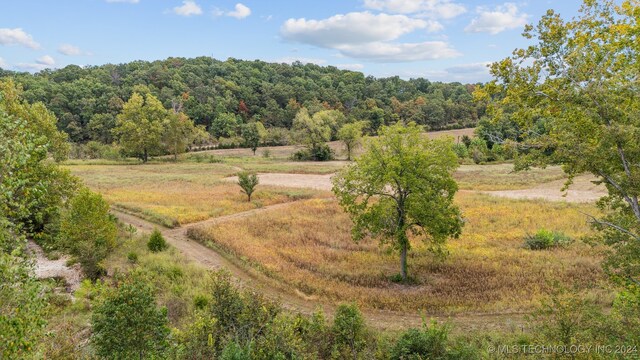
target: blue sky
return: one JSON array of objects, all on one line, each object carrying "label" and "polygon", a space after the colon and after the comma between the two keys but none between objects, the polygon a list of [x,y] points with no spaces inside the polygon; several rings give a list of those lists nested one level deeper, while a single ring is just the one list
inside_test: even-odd
[{"label": "blue sky", "polygon": [[172,56],[181,57],[211,56],[223,60],[229,57],[251,60],[257,59],[273,62],[291,62],[296,60],[360,71],[375,76],[425,77],[431,80],[472,82],[489,80],[485,64],[507,57],[512,50],[526,44],[521,36],[524,24],[534,22],[549,8],[554,8],[566,18],[575,16],[580,5],[579,0],[510,2],[481,0],[326,0],[322,1],[266,0],[107,0],[8,0],[3,2],[0,14],[0,68],[28,71],[62,67],[69,64],[88,65],[162,59]]}]

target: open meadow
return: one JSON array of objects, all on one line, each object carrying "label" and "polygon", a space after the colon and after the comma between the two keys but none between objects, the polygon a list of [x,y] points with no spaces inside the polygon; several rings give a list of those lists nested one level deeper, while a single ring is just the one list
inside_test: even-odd
[{"label": "open meadow", "polygon": [[[293,162],[285,158],[244,155],[234,150],[218,150],[205,153],[189,154],[179,163],[161,161],[145,165],[111,165],[70,163],[68,168],[91,188],[103,194],[114,207],[162,225],[173,227],[191,224],[188,233],[191,238],[216,251],[244,270],[259,273],[276,282],[292,296],[303,300],[330,303],[354,302],[364,308],[414,313],[421,310],[429,314],[494,313],[498,314],[525,313],[537,306],[556,284],[568,287],[607,306],[610,302],[601,267],[602,249],[585,244],[580,239],[592,233],[583,213],[598,213],[591,200],[547,201],[540,199],[509,199],[511,192],[548,195],[553,199],[563,199],[559,190],[565,180],[561,170],[557,167],[514,173],[512,164],[462,165],[454,175],[462,191],[455,197],[466,221],[462,236],[449,242],[446,248],[448,256],[438,257],[419,241],[413,241],[409,261],[412,285],[399,285],[393,278],[399,267],[397,254],[370,240],[354,243],[350,236],[351,223],[329,191],[331,174],[349,163],[342,161],[323,163]],[[566,234],[573,241],[564,246],[542,251],[527,250],[524,246],[524,238],[542,228]],[[249,203],[236,184],[234,176],[241,170],[258,171],[261,177],[253,202]],[[276,209],[200,226],[202,221],[288,202],[292,203]],[[591,196],[600,196],[601,190],[582,177],[576,183]]]}]

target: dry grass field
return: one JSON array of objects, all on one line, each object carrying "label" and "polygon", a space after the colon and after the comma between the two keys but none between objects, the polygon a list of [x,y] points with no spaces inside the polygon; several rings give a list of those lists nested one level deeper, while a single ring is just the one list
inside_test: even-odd
[{"label": "dry grass field", "polygon": [[241,193],[238,185],[220,180],[235,173],[239,170],[225,164],[191,163],[162,164],[143,165],[74,165],[68,167],[72,173],[80,177],[88,187],[100,193],[115,207],[134,213],[154,222],[167,226],[172,227],[253,209],[258,207],[313,197],[321,194],[317,191],[302,189],[291,189],[280,187],[260,186],[254,195],[252,203],[247,202],[246,196]]},{"label": "dry grass field", "polygon": [[410,273],[415,279],[416,285],[407,286],[394,283],[390,277],[398,272],[398,255],[380,249],[377,243],[370,241],[354,244],[350,238],[350,222],[335,201],[310,200],[254,217],[220,224],[206,228],[196,228],[190,232],[193,238],[238,260],[285,284],[302,297],[320,298],[333,302],[353,301],[366,308],[406,311],[424,310],[430,313],[493,312],[507,313],[530,310],[549,290],[553,282],[584,292],[585,296],[598,296],[604,304],[608,299],[600,264],[600,250],[577,241],[567,247],[543,251],[531,251],[523,248],[523,237],[542,227],[563,232],[576,239],[589,233],[589,228],[579,211],[595,212],[593,205],[500,199],[485,195],[464,193],[456,197],[467,221],[462,237],[448,243],[449,256],[443,260],[436,259],[421,242],[415,242],[409,259]]}]

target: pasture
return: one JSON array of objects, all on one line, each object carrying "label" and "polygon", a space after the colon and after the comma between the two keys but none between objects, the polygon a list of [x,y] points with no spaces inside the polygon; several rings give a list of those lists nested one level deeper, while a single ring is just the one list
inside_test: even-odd
[{"label": "pasture", "polygon": [[[435,256],[422,241],[413,239],[409,262],[412,285],[400,285],[392,279],[398,271],[398,255],[369,239],[355,244],[350,237],[351,223],[329,191],[331,174],[348,164],[345,160],[324,163],[292,162],[287,157],[295,148],[289,147],[271,153],[269,158],[244,154],[247,150],[221,150],[187,154],[177,164],[162,160],[145,165],[71,162],[66,166],[91,188],[101,193],[115,208],[167,227],[180,227],[188,224],[191,238],[216,251],[245,271],[261,274],[287,292],[282,295],[307,301],[334,304],[353,301],[363,308],[412,313],[423,311],[428,314],[449,315],[468,313],[510,314],[530,312],[558,283],[596,300],[605,307],[612,302],[600,264],[604,250],[582,243],[581,238],[592,234],[583,213],[598,213],[593,202],[580,202],[581,196],[599,196],[603,192],[584,176],[577,180],[579,194],[568,198],[571,202],[539,199],[510,199],[523,193],[542,194],[544,198],[563,200],[559,191],[565,178],[559,167],[514,173],[512,164],[462,165],[455,175],[461,189],[455,200],[463,212],[466,223],[461,237],[450,241],[447,246],[448,256]],[[574,240],[567,246],[541,251],[526,250],[523,245],[525,236],[541,228],[562,232]],[[242,170],[258,171],[262,181],[250,204],[234,182],[234,175]],[[204,220],[244,213],[248,215],[217,222],[200,225]],[[247,212],[258,208],[268,208],[258,216]],[[291,203],[270,211],[269,205]]]}]

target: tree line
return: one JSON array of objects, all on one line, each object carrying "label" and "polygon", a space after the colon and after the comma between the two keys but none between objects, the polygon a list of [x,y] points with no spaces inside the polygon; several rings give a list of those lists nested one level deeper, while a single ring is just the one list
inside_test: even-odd
[{"label": "tree line", "polygon": [[142,84],[166,109],[179,109],[198,126],[202,126],[215,138],[230,138],[241,135],[241,124],[259,122],[267,129],[275,129],[271,141],[276,144],[283,131],[293,128],[297,112],[304,108],[312,115],[320,111],[335,110],[347,117],[348,121],[368,121],[368,132],[374,133],[382,125],[392,124],[400,120],[426,126],[430,130],[472,127],[484,113],[484,107],[473,102],[472,93],[477,86],[472,84],[430,82],[425,79],[376,78],[357,72],[341,70],[331,66],[324,67],[312,64],[282,64],[232,59],[221,61],[206,56],[192,59],[176,58],[150,62],[138,61],[123,64],[81,67],[74,65],[55,70],[45,70],[35,74],[13,72],[0,70],[0,77],[11,77],[24,88],[23,97],[31,103],[41,102],[57,116],[59,129],[65,132],[73,143],[85,143],[92,140],[105,144],[113,143],[117,119],[126,104]]}]

